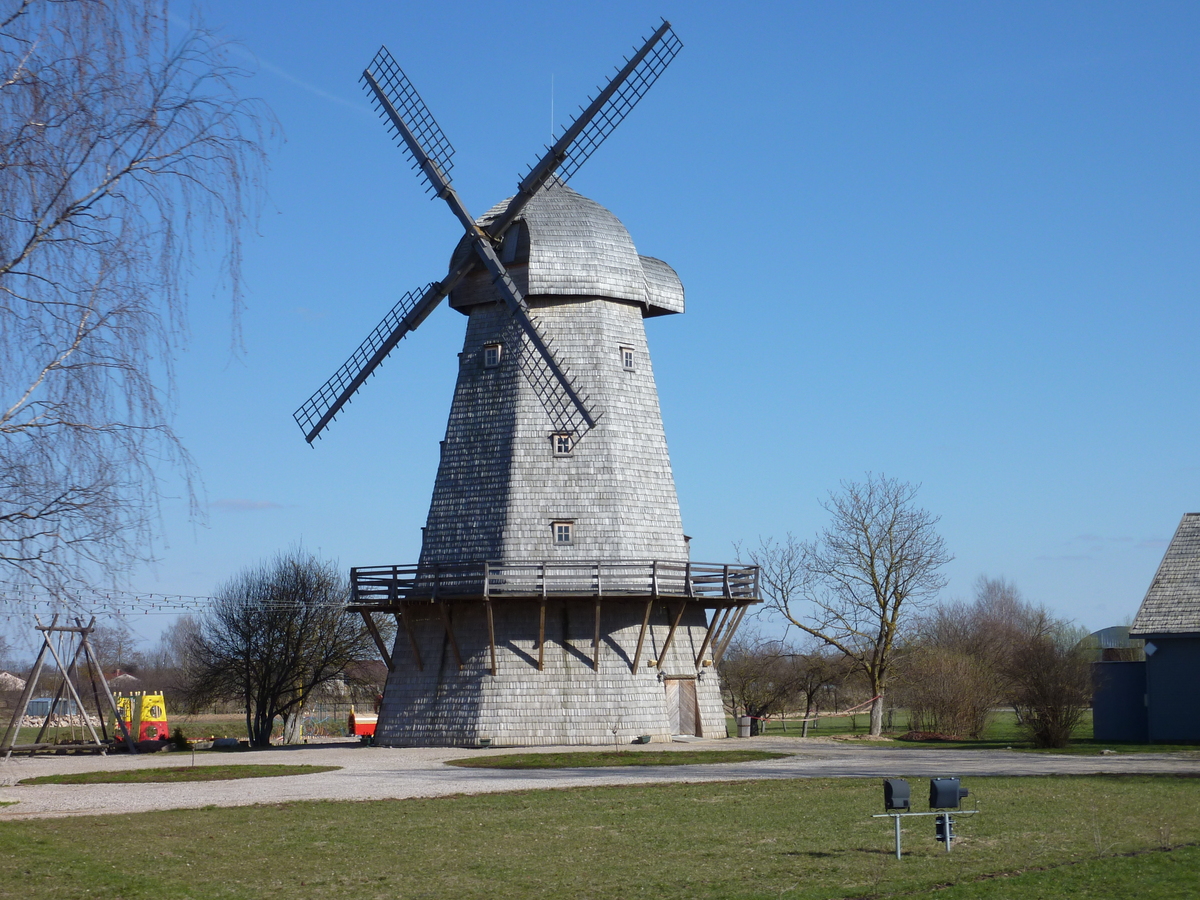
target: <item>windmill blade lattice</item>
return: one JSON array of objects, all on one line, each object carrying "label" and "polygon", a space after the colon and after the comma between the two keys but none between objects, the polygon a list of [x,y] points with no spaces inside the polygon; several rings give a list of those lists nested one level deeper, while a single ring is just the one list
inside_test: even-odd
[{"label": "windmill blade lattice", "polygon": [[412,162],[414,169],[422,170],[428,184],[427,190],[437,195],[438,187],[428,173],[424,173],[421,164],[403,138],[399,127],[372,89],[367,78],[372,78],[416,137],[430,158],[439,168],[446,183],[451,183],[454,149],[415,88],[385,46],[382,46],[363,74],[364,86],[373,99],[375,108],[388,123],[389,130]]},{"label": "windmill blade lattice", "polygon": [[[596,424],[601,414],[591,411],[590,397],[570,394],[563,383],[570,383],[570,371],[558,361],[551,342],[543,337],[546,353],[556,360],[554,366],[548,365],[542,353],[534,347],[525,327],[516,316],[511,316],[502,331],[501,339],[507,353],[516,359],[521,372],[541,404],[551,422],[555,433],[569,435],[573,445]],[[529,323],[535,333],[544,334],[535,316],[528,315]],[[561,379],[555,369],[563,374]]]},{"label": "windmill blade lattice", "polygon": [[556,172],[565,184],[633,108],[674,58],[683,46],[665,19],[660,26],[626,62],[571,123],[530,169],[518,185],[517,191],[505,211],[488,226],[488,233],[494,238],[499,237],[543,184]]},{"label": "windmill blade lattice", "polygon": [[[531,318],[524,298],[497,255],[494,245],[479,227],[406,116],[371,71],[363,73],[367,87],[374,95],[378,107],[395,129],[415,164],[465,228],[477,257],[492,277],[492,282],[524,334],[523,340],[536,354],[518,354],[527,361],[523,369],[532,386],[542,385],[538,393],[555,425],[577,436],[594,426],[596,417],[572,384],[541,330]],[[406,89],[400,99],[411,104],[417,115],[424,116],[424,128],[429,132],[432,118],[406,80]],[[558,406],[563,401],[575,406],[575,414],[566,414]],[[451,283],[467,270],[461,266],[444,284]],[[582,423],[582,431],[575,425],[575,421]]]},{"label": "windmill blade lattice", "polygon": [[445,293],[434,282],[425,288],[411,291],[405,294],[336,373],[294,413],[294,418],[305,433],[307,442],[311,443],[398,342],[419,323],[411,315],[425,297],[432,307]]},{"label": "windmill blade lattice", "polygon": [[[558,168],[556,173],[565,184],[641,99],[681,49],[683,44],[670,27],[669,23],[663,22],[660,38],[657,33],[647,42],[649,46],[644,56],[634,64],[632,71],[624,77],[615,76],[592,103],[602,99],[609,86],[617,85],[610,95],[602,101],[600,108],[590,116]],[[569,125],[564,134],[571,130]]]}]

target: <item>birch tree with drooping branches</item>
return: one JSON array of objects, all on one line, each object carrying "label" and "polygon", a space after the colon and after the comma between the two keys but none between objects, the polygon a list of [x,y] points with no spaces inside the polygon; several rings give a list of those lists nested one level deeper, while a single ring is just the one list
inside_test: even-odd
[{"label": "birch tree with drooping branches", "polygon": [[196,512],[195,467],[172,427],[172,359],[183,343],[189,269],[203,251],[214,253],[231,296],[235,336],[241,297],[241,233],[253,211],[264,166],[263,138],[271,116],[259,102],[240,98],[237,87],[244,73],[228,64],[224,45],[211,33],[194,27],[174,43],[162,0],[21,0],[0,5],[0,581],[64,598],[81,589],[119,581],[134,563],[153,556],[153,528],[166,477],[180,477]]}]

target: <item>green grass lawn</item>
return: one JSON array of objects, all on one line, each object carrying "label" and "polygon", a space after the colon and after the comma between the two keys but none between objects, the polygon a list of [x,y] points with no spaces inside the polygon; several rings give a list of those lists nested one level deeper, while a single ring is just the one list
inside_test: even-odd
[{"label": "green grass lawn", "polygon": [[745,749],[735,750],[655,751],[588,751],[576,752],[507,754],[499,756],[469,757],[447,761],[448,765],[476,768],[517,769],[542,769],[643,766],[668,766],[749,762],[784,758],[791,754]]},{"label": "green grass lawn", "polygon": [[276,777],[319,773],[338,770],[339,766],[269,764],[265,765],[210,765],[150,768],[118,771],[99,771],[39,776],[20,780],[18,784],[29,785],[48,784],[167,783],[233,780],[247,778]]},{"label": "green grass lawn", "polygon": [[[821,717],[810,727],[809,736],[814,737],[855,734],[867,734],[869,730],[869,714],[861,713],[854,716]],[[1017,725],[1015,714],[1011,709],[996,710],[981,740],[1004,745],[1024,743],[1024,738]],[[802,723],[793,719],[772,718],[766,722],[766,735],[800,736],[802,729]],[[899,709],[894,712],[889,728],[885,719],[885,733],[894,736],[911,730],[907,710]],[[1084,715],[1075,733],[1075,739],[1090,739],[1092,735],[1092,719],[1090,709]],[[737,735],[736,720],[730,716],[726,721],[731,735]],[[946,746],[939,741],[939,746]],[[962,742],[973,744],[978,742]]]},{"label": "green grass lawn", "polygon": [[[977,740],[914,742],[864,742],[859,746],[881,748],[904,747],[920,747],[950,749],[1009,749],[1044,753],[1095,754],[1106,748],[1121,752],[1163,752],[1200,751],[1200,744],[1125,743],[1103,742],[1093,739],[1091,710],[1085,712],[1068,748],[1053,750],[1038,750],[1022,735],[1012,710],[1000,710],[995,713],[981,739]],[[816,728],[810,728],[809,737],[866,734],[869,729],[869,715],[861,714],[854,717],[820,718]],[[767,722],[765,734],[771,736],[800,736],[802,724],[794,720],[771,719]],[[891,729],[884,732],[893,738],[910,730],[906,710],[896,710]],[[727,718],[729,735],[737,735],[736,719]]]},{"label": "green grass lawn", "polygon": [[456,898],[747,898],[803,900],[936,893],[947,898],[1137,897],[1141,900],[1195,896],[1200,859],[1200,779],[1089,776],[1042,778],[972,778],[964,781],[983,812],[959,820],[960,841],[948,855],[935,842],[930,818],[907,820],[903,861],[892,857],[892,821],[869,818],[881,808],[879,780],[827,779],[592,788],[360,803],[313,802],[0,823],[0,896],[66,899],[103,896],[133,900],[172,898]]}]

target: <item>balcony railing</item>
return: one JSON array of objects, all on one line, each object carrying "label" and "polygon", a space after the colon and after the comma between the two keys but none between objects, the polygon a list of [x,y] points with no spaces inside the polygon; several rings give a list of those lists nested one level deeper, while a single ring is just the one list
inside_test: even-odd
[{"label": "balcony railing", "polygon": [[424,600],[480,599],[487,600],[563,597],[647,597],[660,596],[701,601],[751,603],[759,600],[758,566],[735,564],[714,564],[673,561],[591,562],[545,562],[523,563],[481,561],[458,564],[362,567],[351,569],[352,603],[377,607],[405,601]]}]

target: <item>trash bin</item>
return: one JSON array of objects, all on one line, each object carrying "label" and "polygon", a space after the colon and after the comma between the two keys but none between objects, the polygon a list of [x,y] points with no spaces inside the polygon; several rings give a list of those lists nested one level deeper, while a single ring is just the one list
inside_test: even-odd
[{"label": "trash bin", "polygon": [[746,716],[738,717],[738,738],[747,738],[751,736],[751,729],[752,717]]}]

